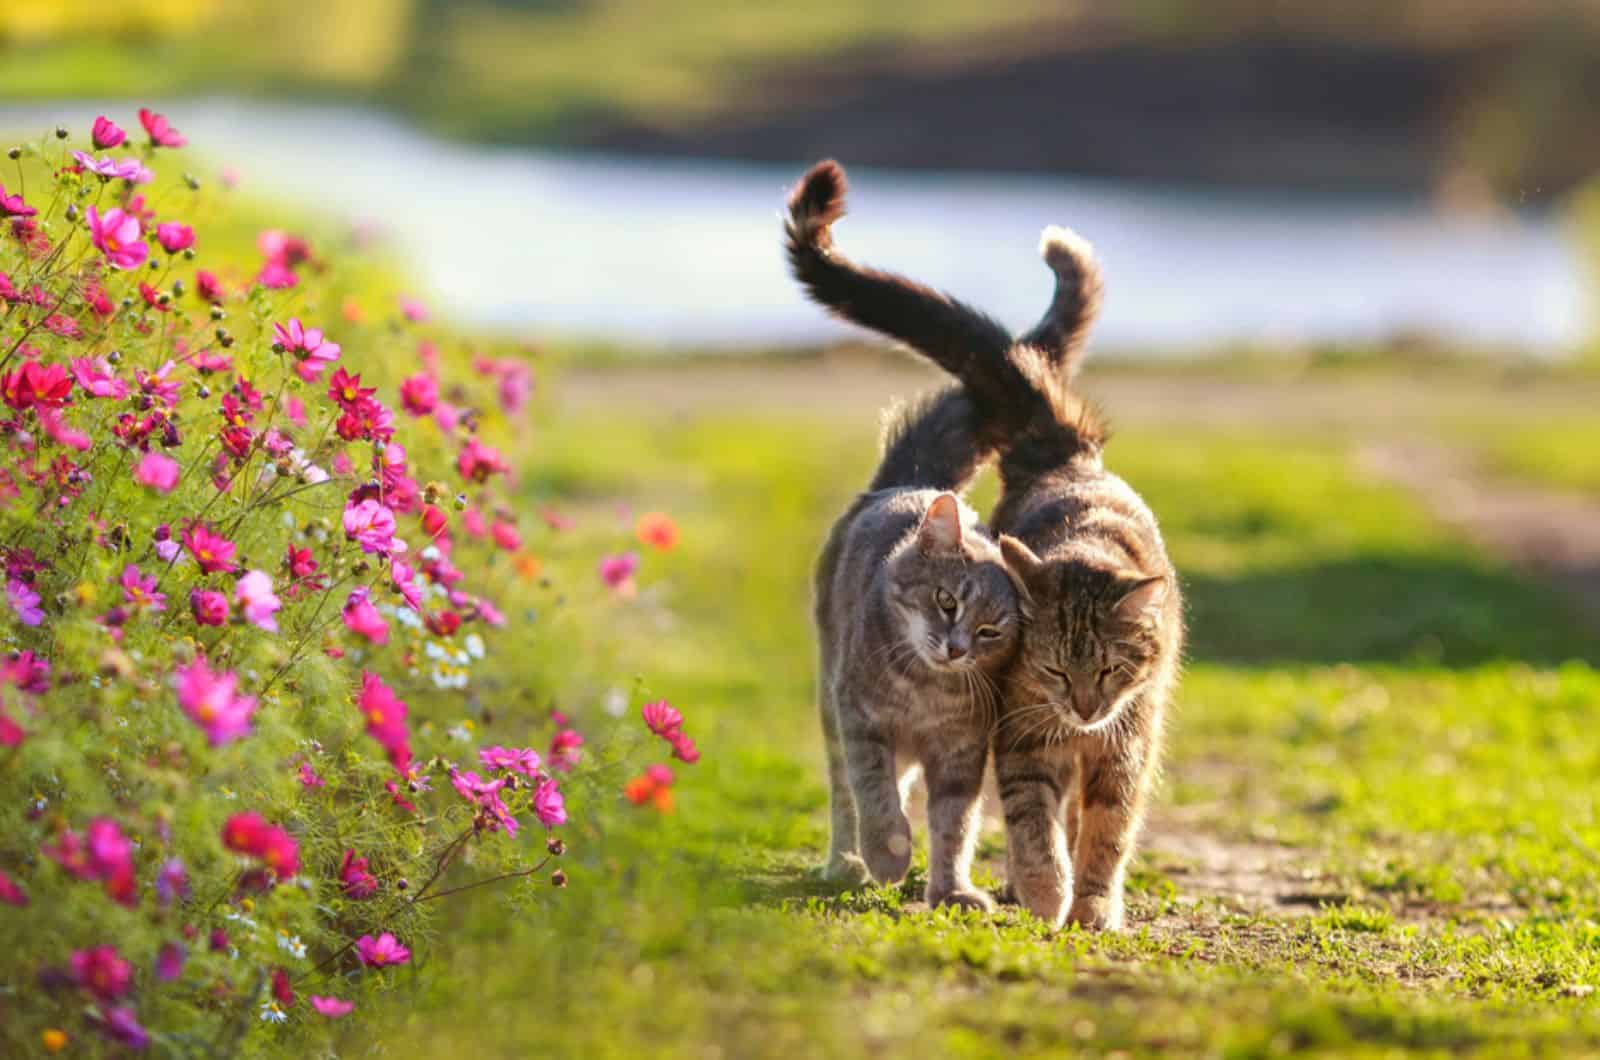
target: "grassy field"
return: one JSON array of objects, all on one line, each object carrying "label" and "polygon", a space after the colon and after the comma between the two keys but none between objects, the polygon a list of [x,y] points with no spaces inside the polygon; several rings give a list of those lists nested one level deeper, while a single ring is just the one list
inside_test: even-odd
[{"label": "grassy field", "polygon": [[[1557,596],[1464,545],[1397,490],[1364,480],[1346,442],[1293,429],[1130,426],[1109,456],[1161,514],[1191,599],[1192,652],[1173,726],[1168,774],[1134,878],[1129,934],[1113,938],[1049,934],[1013,910],[991,918],[921,909],[918,873],[905,888],[837,894],[811,874],[826,828],[807,615],[809,567],[821,534],[864,477],[874,455],[874,427],[796,400],[791,411],[709,409],[602,384],[606,407],[581,404],[541,432],[542,472],[527,488],[581,512],[606,513],[617,496],[672,510],[685,534],[656,590],[614,616],[622,658],[588,659],[556,600],[527,664],[530,686],[604,690],[604,673],[635,670],[688,714],[706,758],[680,781],[676,813],[576,814],[591,825],[573,832],[569,890],[518,906],[510,922],[495,898],[457,906],[440,962],[384,1021],[388,1033],[348,1041],[350,1054],[387,1049],[418,1055],[905,1056],[1389,1054],[1396,1050],[1491,1056],[1600,1054],[1600,820],[1594,783],[1600,751],[1592,735],[1600,645]],[[1001,836],[986,839],[982,879],[993,886]]]}]

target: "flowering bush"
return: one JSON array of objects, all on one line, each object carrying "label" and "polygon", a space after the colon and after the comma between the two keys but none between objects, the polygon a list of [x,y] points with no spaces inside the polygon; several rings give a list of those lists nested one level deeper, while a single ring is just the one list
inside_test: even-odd
[{"label": "flowering bush", "polygon": [[[226,252],[228,201],[164,172],[183,137],[164,117],[141,110],[142,145],[106,116],[93,123],[91,152],[69,150],[67,133],[14,152],[16,185],[0,189],[0,556],[6,583],[0,630],[0,1035],[7,1054],[96,1043],[216,1056],[360,1010],[359,996],[410,966],[437,899],[495,882],[562,886],[568,786],[583,778],[585,738],[554,710],[534,746],[479,745],[468,725],[438,726],[416,706],[450,718],[491,645],[519,634],[496,601],[502,561],[532,579],[543,565],[522,547],[504,438],[528,407],[533,376],[519,358],[442,356],[416,299],[396,299],[394,317],[371,326],[352,271],[299,236],[264,231],[247,266]],[[644,707],[642,721],[685,764],[700,757],[679,713],[661,701]],[[640,557],[631,552],[600,558],[594,593],[631,595]],[[672,772],[657,764],[618,794],[669,811]],[[635,531],[647,547],[672,548],[678,529],[654,512]]]}]

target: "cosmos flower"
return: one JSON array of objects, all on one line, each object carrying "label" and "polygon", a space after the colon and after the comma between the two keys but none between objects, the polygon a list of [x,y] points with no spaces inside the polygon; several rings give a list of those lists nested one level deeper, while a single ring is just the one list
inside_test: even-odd
[{"label": "cosmos flower", "polygon": [[356,634],[365,638],[373,644],[382,645],[387,643],[389,634],[387,624],[378,610],[370,601],[368,591],[364,586],[351,592],[342,611],[342,618],[346,627]]},{"label": "cosmos flower", "polygon": [[339,870],[341,886],[346,896],[360,900],[371,898],[378,890],[378,881],[368,870],[368,859],[364,857],[357,857],[353,849],[346,849]]},{"label": "cosmos flower", "polygon": [[274,324],[273,333],[275,342],[296,358],[295,372],[305,381],[312,382],[319,380],[325,368],[338,359],[341,353],[340,345],[327,340],[320,329],[304,327],[297,317],[284,324]]},{"label": "cosmos flower", "polygon": [[141,227],[138,217],[114,208],[101,215],[93,204],[85,210],[93,245],[103,253],[111,267],[126,270],[140,267],[148,257],[150,247],[141,239]]},{"label": "cosmos flower", "polygon": [[602,557],[598,569],[601,580],[611,589],[621,591],[629,587],[639,566],[639,555],[631,551]]},{"label": "cosmos flower", "polygon": [[432,375],[425,373],[418,373],[403,380],[400,386],[401,405],[409,413],[419,416],[429,415],[437,408],[439,401],[439,389],[438,380]]},{"label": "cosmos flower", "polygon": [[357,942],[356,948],[359,959],[368,967],[380,968],[385,966],[403,964],[410,960],[411,952],[390,933],[384,932],[375,938],[370,935],[363,935]]},{"label": "cosmos flower", "polygon": [[77,951],[71,954],[69,963],[71,978],[76,985],[103,1001],[113,1001],[125,996],[131,990],[133,969],[131,963],[122,958],[114,946],[104,945]]},{"label": "cosmos flower", "polygon": [[260,570],[251,570],[238,580],[235,590],[235,600],[247,622],[269,632],[278,632],[279,628],[275,616],[281,605],[281,600],[274,594],[271,577],[265,572]]},{"label": "cosmos flower", "polygon": [[186,138],[173,128],[164,116],[142,107],[138,113],[140,121],[149,137],[151,144],[158,147],[176,148],[184,146],[187,142]]},{"label": "cosmos flower", "polygon": [[568,819],[563,796],[556,781],[550,777],[540,781],[531,801],[534,812],[540,822],[549,829],[565,823]]},{"label": "cosmos flower", "polygon": [[237,676],[231,672],[213,673],[202,658],[198,658],[187,667],[177,670],[179,706],[205,733],[211,746],[220,746],[246,735],[250,730],[250,720],[257,706],[255,698],[236,695]]},{"label": "cosmos flower", "polygon": [[643,720],[651,732],[658,736],[665,738],[681,729],[684,721],[683,715],[666,700],[662,699],[645,703],[641,709]]},{"label": "cosmos flower", "polygon": [[165,594],[157,591],[157,580],[154,576],[143,574],[136,565],[129,564],[124,569],[119,580],[124,596],[124,601],[134,610],[147,610],[153,612],[165,612],[167,598]]},{"label": "cosmos flower", "polygon": [[164,222],[157,226],[156,231],[158,242],[168,254],[176,254],[193,246],[195,242],[195,235],[193,227],[176,222]]},{"label": "cosmos flower", "polygon": [[7,581],[6,592],[7,600],[23,625],[33,627],[40,625],[45,615],[40,607],[41,597],[30,586],[16,579],[11,579]]},{"label": "cosmos flower", "polygon": [[104,115],[95,117],[91,131],[91,140],[96,150],[107,150],[121,145],[126,140],[126,134],[124,130]]},{"label": "cosmos flower", "polygon": [[496,746],[479,749],[479,760],[485,768],[511,771],[529,777],[535,776],[541,763],[540,755],[531,748],[523,749],[512,749]]},{"label": "cosmos flower", "polygon": [[144,454],[134,472],[134,478],[137,483],[150,488],[161,494],[169,493],[178,484],[181,468],[177,461],[160,453],[152,451]]},{"label": "cosmos flower", "polygon": [[327,997],[315,995],[309,995],[309,1001],[312,1008],[322,1016],[332,1019],[339,1018],[348,1014],[354,1009],[354,1002],[333,997]]},{"label": "cosmos flower", "polygon": [[219,591],[195,589],[191,591],[190,598],[191,612],[197,624],[205,626],[223,626],[230,616],[230,605],[226,596]]},{"label": "cosmos flower", "polygon": [[343,513],[343,525],[347,537],[357,542],[364,553],[386,554],[397,549],[394,535],[397,525],[395,516],[392,510],[376,499],[368,498],[359,503],[348,506]]},{"label": "cosmos flower", "polygon": [[299,869],[297,844],[284,829],[267,823],[258,812],[246,812],[234,815],[225,822],[222,832],[223,844],[230,850],[257,858],[274,871],[281,880],[295,876]]},{"label": "cosmos flower", "polygon": [[28,905],[29,900],[27,896],[10,876],[0,869],[0,901],[14,906],[21,907]]},{"label": "cosmos flower", "polygon": [[182,535],[183,547],[196,561],[204,573],[230,572],[236,568],[233,560],[236,553],[236,544],[199,522],[189,525]]},{"label": "cosmos flower", "polygon": [[659,511],[646,513],[640,516],[636,525],[636,534],[641,543],[663,552],[672,550],[679,542],[680,532],[674,521],[664,513]]},{"label": "cosmos flower", "polygon": [[112,376],[110,365],[104,359],[74,358],[69,365],[73,377],[80,388],[95,398],[105,398],[120,400],[127,396],[128,390],[126,382]]}]

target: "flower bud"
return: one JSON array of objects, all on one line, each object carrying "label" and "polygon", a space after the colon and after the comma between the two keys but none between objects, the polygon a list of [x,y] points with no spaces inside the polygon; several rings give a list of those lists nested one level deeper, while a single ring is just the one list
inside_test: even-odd
[{"label": "flower bud", "polygon": [[566,850],[565,842],[558,837],[552,836],[547,839],[547,849],[550,854],[554,856],[560,856],[564,854]]},{"label": "flower bud", "polygon": [[192,190],[198,191],[201,186],[199,180],[191,174],[185,172],[183,179],[186,185]]},{"label": "flower bud", "polygon": [[7,155],[8,159],[15,161],[20,159],[21,155],[21,151],[20,148],[14,147],[8,150]]},{"label": "flower bud", "polygon": [[557,869],[551,873],[550,881],[552,885],[558,888],[566,888],[568,880],[567,876],[563,870]]},{"label": "flower bud", "polygon": [[213,320],[220,320],[225,319],[225,312],[221,306],[213,304],[210,308],[210,315]]},{"label": "flower bud", "polygon": [[67,220],[73,222],[78,220],[80,213],[76,204],[68,204],[65,214]]},{"label": "flower bud", "polygon": [[114,349],[107,354],[107,361],[112,365],[119,365],[123,359],[120,350]]},{"label": "flower bud", "polygon": [[62,126],[58,126],[55,130],[55,134],[58,139],[63,140],[67,139],[70,135],[68,129]]}]

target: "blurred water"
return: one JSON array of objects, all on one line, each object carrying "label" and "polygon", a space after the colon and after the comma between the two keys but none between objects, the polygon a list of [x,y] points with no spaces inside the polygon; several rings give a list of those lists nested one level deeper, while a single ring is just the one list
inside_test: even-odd
[{"label": "blurred water", "polygon": [[[1589,324],[1580,264],[1558,215],[1548,211],[1490,219],[1452,218],[1415,204],[1158,189],[1068,178],[918,174],[852,169],[852,216],[839,226],[840,244],[856,259],[905,271],[987,308],[1018,329],[1034,321],[1048,300],[1051,278],[1034,251],[1039,231],[1047,223],[1069,224],[1095,243],[1108,273],[1108,301],[1097,339],[1101,347],[1188,350],[1237,341],[1360,341],[1414,331],[1475,344],[1557,351],[1578,342]],[[565,155],[549,151],[465,145],[434,139],[376,111],[347,107],[210,100],[167,103],[161,107],[198,150],[240,170],[248,187],[356,220],[377,222],[408,256],[410,266],[448,315],[479,326],[612,339],[670,347],[803,344],[848,333],[803,301],[785,274],[779,243],[779,204],[807,160],[784,166]],[[131,105],[0,106],[0,129],[45,129],[64,121],[85,141],[88,122],[102,110],[136,129]]]}]

